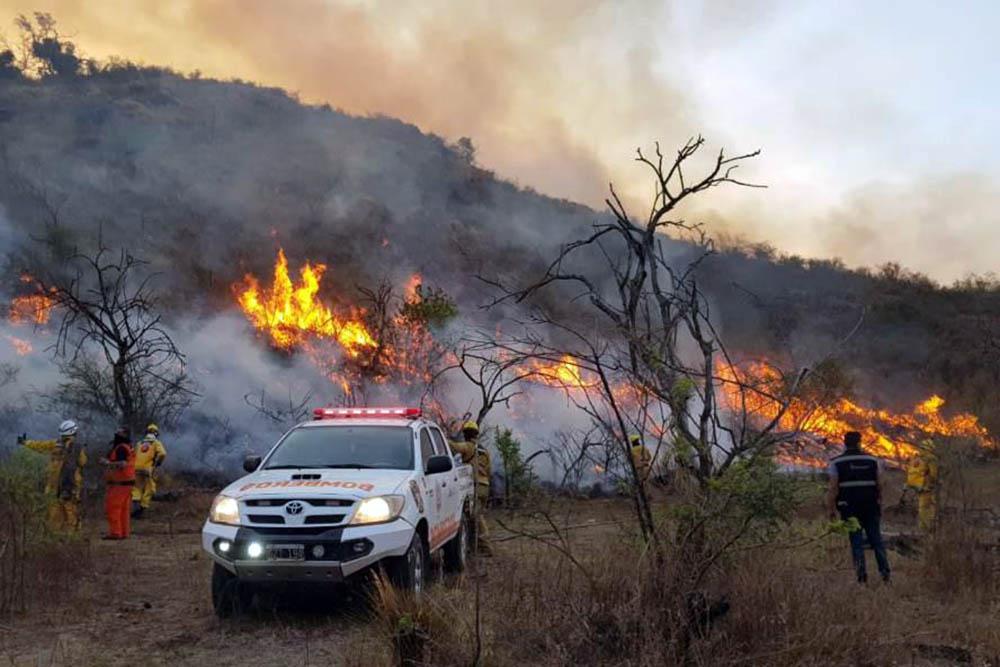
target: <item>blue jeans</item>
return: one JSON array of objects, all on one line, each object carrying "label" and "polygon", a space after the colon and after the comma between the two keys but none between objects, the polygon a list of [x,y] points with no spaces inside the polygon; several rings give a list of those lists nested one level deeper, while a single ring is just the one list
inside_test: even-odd
[{"label": "blue jeans", "polygon": [[843,512],[842,516],[845,520],[851,516],[856,517],[862,528],[849,534],[853,564],[856,570],[858,581],[863,582],[867,581],[867,574],[865,552],[866,538],[874,553],[879,572],[883,579],[888,580],[891,572],[881,532],[881,516],[879,512],[871,512],[857,513]]}]

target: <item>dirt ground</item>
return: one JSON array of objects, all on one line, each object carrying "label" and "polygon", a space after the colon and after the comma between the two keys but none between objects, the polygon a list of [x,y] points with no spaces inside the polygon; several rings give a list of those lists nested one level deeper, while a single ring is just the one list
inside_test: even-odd
[{"label": "dirt ground", "polygon": [[[256,665],[383,665],[387,656],[362,593],[315,596],[305,601],[298,599],[230,621],[218,621],[211,607],[209,583],[212,563],[200,549],[200,529],[213,495],[205,490],[187,490],[177,502],[155,503],[149,518],[134,523],[134,538],[124,542],[106,542],[98,539],[105,523],[95,507],[88,516],[86,554],[90,564],[74,589],[31,602],[28,613],[0,621],[0,667],[76,665],[199,665],[252,667]],[[882,628],[901,649],[901,664],[926,665],[966,664],[964,659],[941,658],[933,652],[954,647],[977,647],[978,656],[1000,644],[995,631],[995,616],[961,601],[931,597],[923,581],[927,574],[921,561],[891,553],[897,576],[892,589],[877,585],[852,602],[860,619],[891,617],[893,621]],[[595,553],[595,545],[622,538],[622,525],[628,524],[630,508],[626,499],[557,500],[549,509],[560,526],[569,526],[569,539],[577,553]],[[808,571],[814,593],[834,601],[853,593],[846,538],[833,537],[796,556],[792,568]],[[501,524],[535,532],[546,527],[520,518],[517,512],[493,511],[491,533],[497,555],[489,564],[494,576],[486,576],[484,595],[499,595],[505,583],[499,574],[532,557],[548,557],[543,547],[505,531]],[[912,516],[889,513],[886,518],[886,532],[912,530]],[[823,513],[819,494],[803,511],[800,519],[810,521]],[[463,578],[437,584],[452,589],[448,594],[467,595],[468,581]],[[992,467],[982,474],[992,485],[1000,476],[1000,467]]]},{"label": "dirt ground", "polygon": [[[317,595],[308,599],[286,597],[277,608],[259,609],[236,620],[219,621],[210,602],[211,561],[200,548],[200,530],[214,494],[208,491],[187,490],[179,501],[155,503],[146,518],[133,522],[133,538],[123,542],[101,541],[100,536],[106,525],[96,506],[87,510],[85,552],[91,564],[74,589],[65,591],[64,596],[31,601],[28,613],[0,622],[0,667],[114,666],[202,665],[252,667],[258,665],[339,665],[382,664],[386,652],[371,632],[372,614],[363,590]],[[594,539],[597,534],[614,534],[614,522],[628,519],[628,505],[620,499],[575,502],[562,508],[561,524],[577,526],[579,538]],[[516,559],[525,545],[514,540],[497,525],[492,528],[498,560]],[[516,513],[495,512],[497,519],[517,522]],[[438,581],[437,585],[464,586],[465,580]],[[360,654],[371,648],[370,661]]]},{"label": "dirt ground", "polygon": [[210,601],[211,562],[199,547],[200,529],[213,495],[198,491],[175,503],[155,503],[149,518],[134,522],[133,538],[123,542],[100,541],[103,522],[91,512],[87,527],[91,566],[74,590],[67,590],[63,599],[34,600],[28,613],[0,626],[0,667],[76,665],[238,665],[242,667],[289,664],[308,665],[346,664],[343,647],[354,644],[367,625],[367,606],[357,596],[346,599],[311,600],[309,604],[278,611],[261,612],[223,623],[216,619]]}]

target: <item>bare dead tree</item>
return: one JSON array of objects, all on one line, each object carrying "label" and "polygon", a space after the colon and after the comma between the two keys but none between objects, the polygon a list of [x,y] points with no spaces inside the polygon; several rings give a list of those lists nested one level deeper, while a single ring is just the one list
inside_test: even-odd
[{"label": "bare dead tree", "polygon": [[[641,220],[633,218],[612,185],[607,202],[612,219],[596,223],[588,236],[564,246],[542,276],[526,285],[514,286],[484,277],[484,281],[500,290],[491,306],[505,302],[538,303],[544,290],[562,288],[564,297],[591,307],[567,316],[536,305],[533,318],[546,334],[518,336],[502,345],[521,355],[553,361],[570,356],[591,380],[572,394],[620,451],[633,480],[639,479],[629,453],[629,433],[656,434],[657,439],[667,437],[674,451],[689,453],[677,458],[703,490],[737,461],[767,453],[777,443],[775,429],[804,375],[797,375],[779,398],[780,410],[764,425],[750,414],[746,387],[738,375],[720,376],[719,365],[735,366],[714,324],[710,303],[698,284],[698,270],[715,249],[702,226],[674,217],[678,206],[696,195],[722,185],[762,187],[736,178],[737,169],[759,151],[730,157],[720,150],[704,173],[693,180],[689,174],[691,160],[705,144],[701,136],[690,140],[669,160],[657,145],[652,158],[639,150],[635,159],[651,171],[656,190],[648,216]],[[635,509],[644,538],[656,542],[657,533],[644,484],[634,483]],[[688,241],[690,257],[680,262],[665,246],[671,236]],[[738,397],[736,405],[721,409],[720,393]]]},{"label": "bare dead tree", "polygon": [[481,427],[490,412],[498,405],[509,406],[511,400],[522,393],[521,382],[537,375],[538,371],[526,365],[522,356],[507,353],[487,334],[479,336],[470,335],[457,342],[450,351],[447,364],[436,373],[427,387],[427,393],[434,393],[449,374],[457,371],[473,386],[478,394],[474,405],[470,406],[469,413]]},{"label": "bare dead tree", "polygon": [[299,397],[295,397],[289,387],[286,401],[278,401],[271,398],[267,393],[265,389],[261,389],[259,394],[249,393],[244,396],[244,402],[259,414],[274,423],[281,426],[291,426],[304,420],[310,415],[313,398],[313,392],[309,390],[305,392]]},{"label": "bare dead tree", "polygon": [[186,409],[197,395],[186,370],[184,356],[176,346],[157,312],[157,295],[151,284],[156,275],[145,271],[145,263],[123,250],[116,255],[101,245],[93,255],[76,254],[69,262],[70,269],[61,275],[38,280],[38,291],[49,296],[61,318],[53,351],[60,360],[66,378],[59,389],[57,398],[124,422],[136,430],[150,420],[171,423]]}]

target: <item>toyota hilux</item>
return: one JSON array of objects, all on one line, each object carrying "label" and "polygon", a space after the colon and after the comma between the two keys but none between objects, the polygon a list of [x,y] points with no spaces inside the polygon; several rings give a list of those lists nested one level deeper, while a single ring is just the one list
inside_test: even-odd
[{"label": "toyota hilux", "polygon": [[441,428],[413,408],[316,408],[313,421],[301,423],[284,434],[265,456],[248,456],[243,465],[248,474],[229,485],[214,500],[202,532],[202,545],[213,561],[212,600],[218,615],[229,616],[248,606],[258,590],[274,583],[339,584],[379,568],[395,585],[419,594],[426,582],[432,558],[440,551],[446,570],[462,571],[469,552],[473,482],[471,467],[456,459]]}]

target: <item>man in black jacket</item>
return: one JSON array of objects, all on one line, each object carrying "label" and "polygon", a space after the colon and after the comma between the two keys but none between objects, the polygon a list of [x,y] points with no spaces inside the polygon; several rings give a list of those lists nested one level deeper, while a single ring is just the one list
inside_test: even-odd
[{"label": "man in black jacket", "polygon": [[881,533],[881,510],[884,472],[881,460],[861,450],[861,433],[850,431],[844,435],[845,452],[830,461],[828,470],[830,479],[827,497],[828,510],[831,519],[836,519],[838,514],[845,521],[855,517],[861,527],[849,534],[853,561],[859,583],[867,583],[866,561],[864,552],[865,538],[874,551],[879,571],[884,581],[890,581],[890,568]]}]

